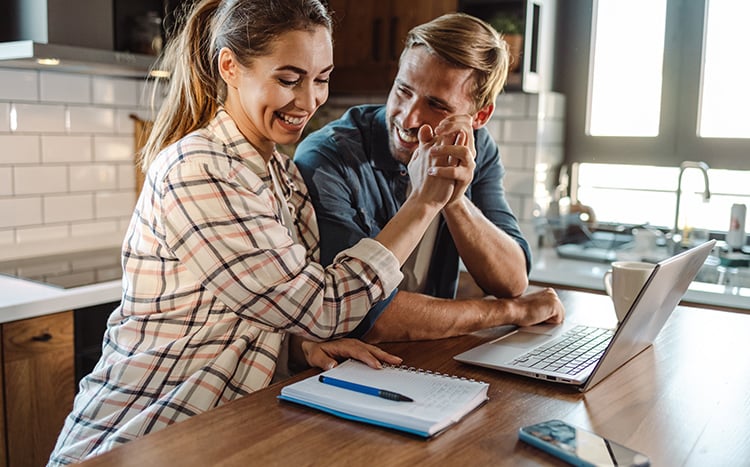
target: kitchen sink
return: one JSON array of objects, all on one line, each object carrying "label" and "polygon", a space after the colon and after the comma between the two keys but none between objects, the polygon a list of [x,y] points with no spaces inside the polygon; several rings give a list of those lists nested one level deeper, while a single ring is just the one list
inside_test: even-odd
[{"label": "kitchen sink", "polygon": [[746,267],[739,267],[725,266],[720,264],[719,259],[714,256],[710,256],[701,268],[696,277],[695,281],[712,284],[716,284],[731,287],[735,287],[750,288],[750,268]]}]

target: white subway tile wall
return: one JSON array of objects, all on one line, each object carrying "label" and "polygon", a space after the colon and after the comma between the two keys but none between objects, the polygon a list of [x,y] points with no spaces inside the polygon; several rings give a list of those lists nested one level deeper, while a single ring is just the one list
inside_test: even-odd
[{"label": "white subway tile wall", "polygon": [[41,147],[42,161],[46,163],[91,162],[93,158],[92,136],[41,136]]},{"label": "white subway tile wall", "polygon": [[36,225],[43,226],[42,207],[42,199],[40,195],[39,197],[6,197],[0,198],[0,229],[9,228],[25,227]]},{"label": "white subway tile wall", "polygon": [[117,79],[109,78],[95,77],[92,79],[93,87],[93,103],[98,104],[121,105],[127,106],[137,102],[138,87],[136,81],[131,79]]},{"label": "white subway tile wall", "polygon": [[0,161],[0,165],[5,166],[10,166],[14,164],[26,164],[39,163],[41,159],[40,141],[38,136],[10,135],[6,132],[5,134],[0,134]]},{"label": "white subway tile wall", "polygon": [[16,166],[14,169],[14,193],[20,195],[35,195],[64,193],[68,191],[67,170],[67,166],[63,165],[45,165],[43,166]]},{"label": "white subway tile wall", "polygon": [[47,72],[39,74],[40,82],[40,100],[43,102],[58,102],[88,104],[92,101],[91,97],[92,93],[90,76],[86,75],[54,72]]},{"label": "white subway tile wall", "polygon": [[50,196],[44,197],[43,209],[45,224],[51,224],[80,221],[87,221],[96,217],[94,215],[93,196],[90,192],[85,194],[70,194]]},{"label": "white subway tile wall", "polygon": [[13,103],[11,107],[11,131],[24,134],[33,132],[49,134],[58,133],[63,135],[66,131],[67,123],[65,105],[59,104]]},{"label": "white subway tile wall", "polygon": [[64,225],[55,225],[57,226],[42,227],[20,228],[16,230],[16,237],[21,244],[29,244],[63,240],[68,237],[68,228]]},{"label": "white subway tile wall", "polygon": [[0,102],[0,133],[6,132],[10,131],[10,104],[6,102]]},{"label": "white subway tile wall", "polygon": [[[60,251],[79,249],[91,238],[99,246],[117,246],[121,243],[135,204],[134,143],[134,124],[129,115],[135,114],[144,119],[152,119],[149,89],[144,81],[65,73],[0,68],[0,221],[0,259],[19,256],[19,250],[32,254],[36,245],[45,245],[41,250],[50,251],[49,243],[52,239]],[[555,176],[563,158],[564,96],[556,93],[533,94],[504,93],[497,100],[495,112],[487,127],[499,145],[506,169],[505,188],[509,203],[521,222],[522,230],[531,239],[534,234],[532,223],[534,216],[544,212],[557,182]],[[385,96],[359,96],[355,97],[332,97],[311,125],[316,127],[340,115],[349,106],[364,103],[384,103]],[[161,104],[161,96],[157,96],[156,103]]]},{"label": "white subway tile wall", "polygon": [[69,106],[67,110],[67,127],[71,134],[79,134],[83,133],[88,134],[111,134],[115,132],[115,109],[110,108],[87,106]]},{"label": "white subway tile wall", "polygon": [[142,118],[152,118],[144,80],[114,78],[72,73],[0,68],[0,259],[34,255],[35,245],[41,251],[50,251],[49,241],[54,241],[60,252],[78,250],[90,240],[98,246],[120,246],[135,203],[134,144],[134,124],[128,115],[135,114]]},{"label": "white subway tile wall", "polygon": [[9,167],[0,167],[0,196],[9,196],[13,194],[13,188],[12,169]]},{"label": "white subway tile wall", "polygon": [[39,72],[28,70],[0,69],[0,97],[0,101],[39,101]]},{"label": "white subway tile wall", "polygon": [[518,218],[523,232],[530,241],[534,240],[536,235],[533,224],[534,218],[545,213],[553,195],[557,183],[557,174],[563,161],[565,97],[558,93],[524,94],[526,93],[501,93],[496,102],[496,110],[487,127],[499,145],[506,172],[504,186],[509,204]]}]

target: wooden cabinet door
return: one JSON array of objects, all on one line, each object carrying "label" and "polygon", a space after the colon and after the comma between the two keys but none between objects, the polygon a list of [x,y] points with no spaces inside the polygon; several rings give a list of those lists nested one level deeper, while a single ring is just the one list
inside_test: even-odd
[{"label": "wooden cabinet door", "polygon": [[412,27],[430,20],[445,13],[457,10],[457,0],[330,0],[329,5],[334,17],[334,61],[335,69],[332,75],[330,90],[332,94],[349,93],[387,93],[390,89],[398,67],[398,62],[406,35]]},{"label": "wooden cabinet door", "polygon": [[74,340],[73,311],[60,313],[2,324],[2,344],[4,367],[7,456],[9,466],[38,466],[46,464],[66,417],[72,408],[75,391],[74,372]]},{"label": "wooden cabinet door", "polygon": [[352,0],[330,0],[329,5],[334,17],[334,71],[332,75],[330,89],[332,93],[342,93],[364,92],[387,89],[390,80],[389,69],[390,58],[388,54],[389,46],[390,6],[388,1]]}]

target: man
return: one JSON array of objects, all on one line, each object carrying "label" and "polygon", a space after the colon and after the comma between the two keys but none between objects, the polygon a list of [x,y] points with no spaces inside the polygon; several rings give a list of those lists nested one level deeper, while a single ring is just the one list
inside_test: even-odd
[{"label": "man", "polygon": [[[365,237],[374,237],[405,201],[411,185],[421,182],[408,174],[413,155],[422,151],[438,151],[448,167],[436,167],[431,174],[455,179],[454,191],[441,216],[403,267],[405,279],[397,291],[374,307],[353,334],[370,342],[429,339],[458,335],[501,324],[529,325],[544,322],[558,323],[563,320],[564,308],[551,288],[525,295],[531,261],[530,250],[504,197],[502,178],[504,172],[497,147],[485,127],[494,110],[494,103],[506,80],[508,63],[508,47],[491,26],[471,16],[457,13],[445,15],[410,30],[400,60],[399,70],[385,106],[358,106],[305,139],[295,151],[295,160],[309,188],[319,223],[321,242],[321,264],[329,264],[337,253]],[[459,258],[483,292],[498,298],[455,300],[459,271]]]}]

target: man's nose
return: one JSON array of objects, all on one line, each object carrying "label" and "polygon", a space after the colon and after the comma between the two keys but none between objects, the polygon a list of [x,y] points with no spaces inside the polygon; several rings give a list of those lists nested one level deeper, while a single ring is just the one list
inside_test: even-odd
[{"label": "man's nose", "polygon": [[407,103],[404,107],[404,111],[401,125],[405,129],[418,129],[424,122],[424,110],[422,104],[416,99]]}]

